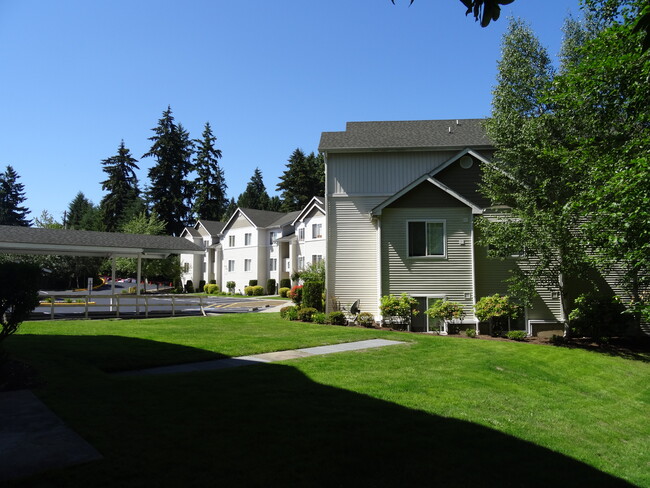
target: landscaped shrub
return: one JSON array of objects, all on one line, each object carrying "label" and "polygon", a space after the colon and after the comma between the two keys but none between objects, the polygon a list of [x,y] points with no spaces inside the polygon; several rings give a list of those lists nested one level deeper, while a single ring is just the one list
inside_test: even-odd
[{"label": "landscaped shrub", "polygon": [[290,309],[291,310],[295,310],[297,313],[297,309],[296,306],[285,306],[287,307],[282,307],[280,310],[280,317],[284,319],[288,318],[286,316]]},{"label": "landscaped shrub", "polygon": [[340,311],[332,311],[328,316],[328,322],[333,325],[347,325],[347,320],[344,313]]},{"label": "landscaped shrub", "polygon": [[254,279],[255,280],[249,280],[249,286],[257,286],[258,284],[258,280]]},{"label": "landscaped shrub", "polygon": [[282,287],[279,289],[279,293],[280,297],[287,298],[288,298],[288,293],[292,290],[288,287]]},{"label": "landscaped shrub", "polygon": [[374,325],[375,321],[374,322],[374,317],[371,313],[367,312],[362,312],[358,315],[356,320],[358,324],[366,327],[370,327]]},{"label": "landscaped shrub", "polygon": [[187,281],[184,288],[186,293],[194,293],[194,288],[192,280],[187,280]]},{"label": "landscaped shrub", "polygon": [[288,278],[284,278],[280,280],[280,288],[291,288],[291,280]]},{"label": "landscaped shrub", "polygon": [[475,305],[475,314],[479,321],[484,322],[489,321],[493,335],[500,335],[508,329],[508,324],[510,319],[516,319],[522,313],[522,307],[514,302],[507,296],[500,296],[498,293],[491,296],[481,297]]},{"label": "landscaped shrub", "polygon": [[325,313],[317,312],[312,315],[312,322],[316,323],[317,324],[326,324],[327,322],[327,316]]},{"label": "landscaped shrub", "polygon": [[204,292],[206,282],[204,281],[206,280],[200,280],[199,285],[199,287],[197,291],[200,293]]},{"label": "landscaped shrub", "polygon": [[465,314],[464,313],[463,305],[459,303],[446,300],[437,300],[431,305],[429,309],[425,312],[429,317],[449,322],[453,320],[462,320]]},{"label": "landscaped shrub", "polygon": [[204,291],[208,294],[217,294],[220,290],[219,291],[219,286],[216,284],[211,283],[206,285],[205,284]]},{"label": "landscaped shrub", "polygon": [[506,333],[506,337],[512,340],[519,341],[523,341],[527,338],[527,334],[526,331],[522,330],[513,330]]},{"label": "landscaped shrub", "polygon": [[[5,262],[0,265],[0,342],[8,336],[16,332],[21,322],[29,318],[31,311],[39,305],[38,291],[40,286],[41,270],[39,266],[27,263]],[[0,356],[0,362],[4,358]]]},{"label": "landscaped shrub", "polygon": [[301,307],[298,311],[298,319],[305,322],[311,322],[312,320],[312,316],[319,311],[312,307]]},{"label": "landscaped shrub", "polygon": [[465,332],[467,336],[467,337],[474,338],[476,337],[476,330],[473,328],[467,328]]},{"label": "landscaped shrub", "polygon": [[228,281],[226,284],[227,290],[228,288],[229,293],[234,293],[235,291],[236,283],[233,281]]},{"label": "landscaped shrub", "polygon": [[396,317],[403,323],[409,324],[411,321],[411,317],[416,315],[419,313],[417,309],[418,301],[404,293],[400,296],[390,295],[381,297],[380,311],[383,317],[390,319],[391,318]]},{"label": "landscaped shrub", "polygon": [[298,311],[297,307],[287,307],[290,308],[286,311],[284,319],[292,321],[298,320]]},{"label": "landscaped shrub", "polygon": [[253,287],[251,286],[248,286],[244,287],[244,294],[247,296],[252,296],[253,294]]},{"label": "landscaped shrub", "polygon": [[320,281],[308,281],[303,285],[302,296],[302,304],[306,307],[310,307],[314,308],[318,311],[322,311],[323,309],[322,297],[324,288],[324,283]]},{"label": "landscaped shrub", "polygon": [[267,282],[266,290],[268,295],[274,295],[276,292],[276,280],[274,279],[268,279]]},{"label": "landscaped shrub", "polygon": [[260,286],[261,285],[256,285],[248,288],[252,288],[252,295],[255,296],[263,296],[264,294],[264,287]]},{"label": "landscaped shrub", "polygon": [[567,339],[564,337],[559,335],[553,334],[549,339],[550,344],[558,346],[563,345],[567,343]]},{"label": "landscaped shrub", "polygon": [[578,297],[575,301],[575,308],[569,313],[569,325],[572,335],[579,337],[588,337],[593,340],[602,342],[602,339],[620,335],[632,324],[633,316],[625,313],[625,307],[617,296],[610,297],[591,294],[585,294]]},{"label": "landscaped shrub", "polygon": [[217,284],[215,279],[211,279],[210,281],[209,279],[209,284]]},{"label": "landscaped shrub", "polygon": [[297,285],[299,286],[294,286],[290,291],[288,295],[291,300],[295,303],[299,305],[301,304],[302,300],[302,296],[303,286],[301,285]]}]

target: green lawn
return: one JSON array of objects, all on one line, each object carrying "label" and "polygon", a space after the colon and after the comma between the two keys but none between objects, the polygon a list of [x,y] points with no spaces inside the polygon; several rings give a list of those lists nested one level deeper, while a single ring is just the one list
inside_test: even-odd
[{"label": "green lawn", "polygon": [[[650,425],[648,421],[650,364],[585,351],[515,343],[475,340],[286,322],[274,314],[247,314],[200,318],[26,323],[5,345],[12,354],[38,367],[48,384],[35,392],[61,417],[105,456],[104,460],[15,482],[15,486],[439,486],[650,486]],[[226,370],[155,377],[115,377],[106,372],[227,356],[235,356],[379,337],[410,341],[405,345]]]}]

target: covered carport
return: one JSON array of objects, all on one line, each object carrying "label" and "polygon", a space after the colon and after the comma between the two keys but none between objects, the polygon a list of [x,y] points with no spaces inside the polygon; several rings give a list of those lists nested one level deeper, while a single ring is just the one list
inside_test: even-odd
[{"label": "covered carport", "polygon": [[[112,262],[111,285],[111,295],[115,292],[115,277],[116,257],[137,258],[137,283],[141,283],[141,267],[143,259],[163,259],[174,254],[203,254],[204,250],[199,246],[184,238],[179,237],[116,233],[61,229],[39,228],[12,226],[0,226],[0,253],[11,254],[44,254],[110,258]],[[136,286],[137,294],[140,295],[140,287]]]}]

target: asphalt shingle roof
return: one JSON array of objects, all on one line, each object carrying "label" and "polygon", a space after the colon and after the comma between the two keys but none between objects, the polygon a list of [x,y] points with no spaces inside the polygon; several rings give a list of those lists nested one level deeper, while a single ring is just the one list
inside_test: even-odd
[{"label": "asphalt shingle roof", "polygon": [[456,148],[492,146],[482,126],[483,119],[454,119],[447,120],[393,121],[361,122],[347,122],[345,132],[323,132],[320,139],[319,150],[333,152],[349,150],[354,151],[362,150],[417,149],[431,149],[452,147]]},{"label": "asphalt shingle roof", "polygon": [[210,235],[215,236],[221,233],[225,225],[225,222],[206,220],[201,219],[200,222],[209,233]]},{"label": "asphalt shingle roof", "polygon": [[126,248],[141,249],[150,252],[157,252],[164,253],[186,251],[197,251],[202,249],[187,239],[179,237],[101,232],[77,230],[40,228],[13,226],[0,226],[0,253],[2,245],[23,244],[28,244],[48,246],[79,246],[97,248],[106,248],[109,253],[111,248],[128,249]]},{"label": "asphalt shingle roof", "polygon": [[252,209],[244,208],[239,208],[253,223],[257,227],[263,228],[271,226],[277,221],[281,220],[286,214],[282,212],[275,212],[263,210]]}]

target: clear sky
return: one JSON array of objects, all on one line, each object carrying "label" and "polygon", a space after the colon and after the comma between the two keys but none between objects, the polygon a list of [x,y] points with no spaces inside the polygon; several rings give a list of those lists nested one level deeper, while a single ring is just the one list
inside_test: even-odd
[{"label": "clear sky", "polygon": [[578,17],[578,0],[518,0],[503,9],[502,19],[482,29],[457,0],[416,0],[411,7],[403,0],[323,0],[0,0],[0,171],[11,163],[25,187],[30,217],[38,217],[45,208],[58,220],[79,190],[95,203],[101,201],[101,160],[115,155],[121,139],[139,161],[141,188],[147,181],[147,170],[154,162],[152,158],[140,159],[150,146],[151,131],[168,105],[192,138],[200,138],[205,122],[209,120],[221,151],[229,197],[237,198],[258,166],[272,196],[289,156],[297,146],[307,152],[316,151],[321,132],[344,130],[347,121],[477,118],[488,116],[501,39],[510,15],[526,19],[552,55],[557,55],[562,38],[561,25],[569,12]]}]

